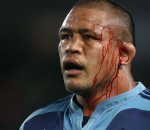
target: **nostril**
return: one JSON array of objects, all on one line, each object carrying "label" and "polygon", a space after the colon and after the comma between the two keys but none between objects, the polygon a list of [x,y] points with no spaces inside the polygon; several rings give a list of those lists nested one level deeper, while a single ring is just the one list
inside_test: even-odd
[{"label": "nostril", "polygon": [[66,53],[69,54],[79,53],[79,49],[71,46],[70,46],[66,48]]},{"label": "nostril", "polygon": [[78,38],[73,38],[68,44],[66,48],[66,53],[80,53],[82,49],[82,41]]}]

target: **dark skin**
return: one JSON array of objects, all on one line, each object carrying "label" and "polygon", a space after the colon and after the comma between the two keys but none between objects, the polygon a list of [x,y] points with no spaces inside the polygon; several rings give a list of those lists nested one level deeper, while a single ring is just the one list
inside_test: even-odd
[{"label": "dark skin", "polygon": [[[98,104],[107,99],[130,90],[136,86],[136,84],[134,81],[130,70],[131,66],[131,62],[134,56],[136,51],[132,43],[122,40],[120,31],[114,23],[116,23],[116,18],[115,20],[110,17],[107,11],[97,11],[96,9],[78,8],[74,8],[68,15],[62,25],[60,32],[60,38],[59,51],[61,67],[65,83],[66,89],[76,94],[77,101],[83,106],[82,110],[84,115],[87,116],[91,115],[94,110]],[[69,64],[75,64],[79,67],[72,68],[68,68]],[[118,20],[118,27],[122,27],[125,25],[120,25]]]}]

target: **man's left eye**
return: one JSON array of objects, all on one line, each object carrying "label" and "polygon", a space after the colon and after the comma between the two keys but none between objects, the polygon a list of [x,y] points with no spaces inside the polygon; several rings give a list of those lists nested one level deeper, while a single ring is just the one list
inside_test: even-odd
[{"label": "man's left eye", "polygon": [[90,35],[84,35],[83,38],[86,39],[94,39],[94,37]]}]

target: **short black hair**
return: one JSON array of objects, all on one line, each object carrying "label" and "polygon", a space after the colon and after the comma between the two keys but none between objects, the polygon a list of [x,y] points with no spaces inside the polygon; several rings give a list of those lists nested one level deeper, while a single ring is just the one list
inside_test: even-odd
[{"label": "short black hair", "polygon": [[[123,39],[125,39],[129,42],[133,43],[134,47],[135,45],[135,30],[134,23],[133,19],[131,15],[124,7],[119,4],[114,2],[115,1],[107,0],[78,0],[76,4],[74,5],[73,9],[76,8],[80,7],[83,8],[90,8],[94,9],[105,10],[110,9],[108,10],[114,11],[112,12],[116,15],[115,16],[119,18],[125,26],[125,28],[127,31],[122,31]],[[127,33],[128,30],[129,33]]]}]

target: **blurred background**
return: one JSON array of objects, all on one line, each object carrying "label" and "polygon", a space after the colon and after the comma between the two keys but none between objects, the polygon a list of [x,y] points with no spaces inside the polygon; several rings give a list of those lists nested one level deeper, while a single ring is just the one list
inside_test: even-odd
[{"label": "blurred background", "polygon": [[[58,35],[58,31],[66,15],[73,5],[77,0],[6,0],[1,1],[1,5],[0,30],[0,99],[0,130],[18,130],[20,126],[27,116],[37,109],[50,103],[68,94],[65,90],[59,64],[59,59],[58,55],[57,48],[59,42]],[[135,21],[136,33],[136,40],[137,54],[135,59],[133,63],[133,74],[136,81],[140,81],[149,87],[150,80],[150,62],[149,58],[150,54],[150,1],[144,0],[145,1],[138,0],[134,1],[128,0],[113,0],[121,4],[130,11]]]}]

